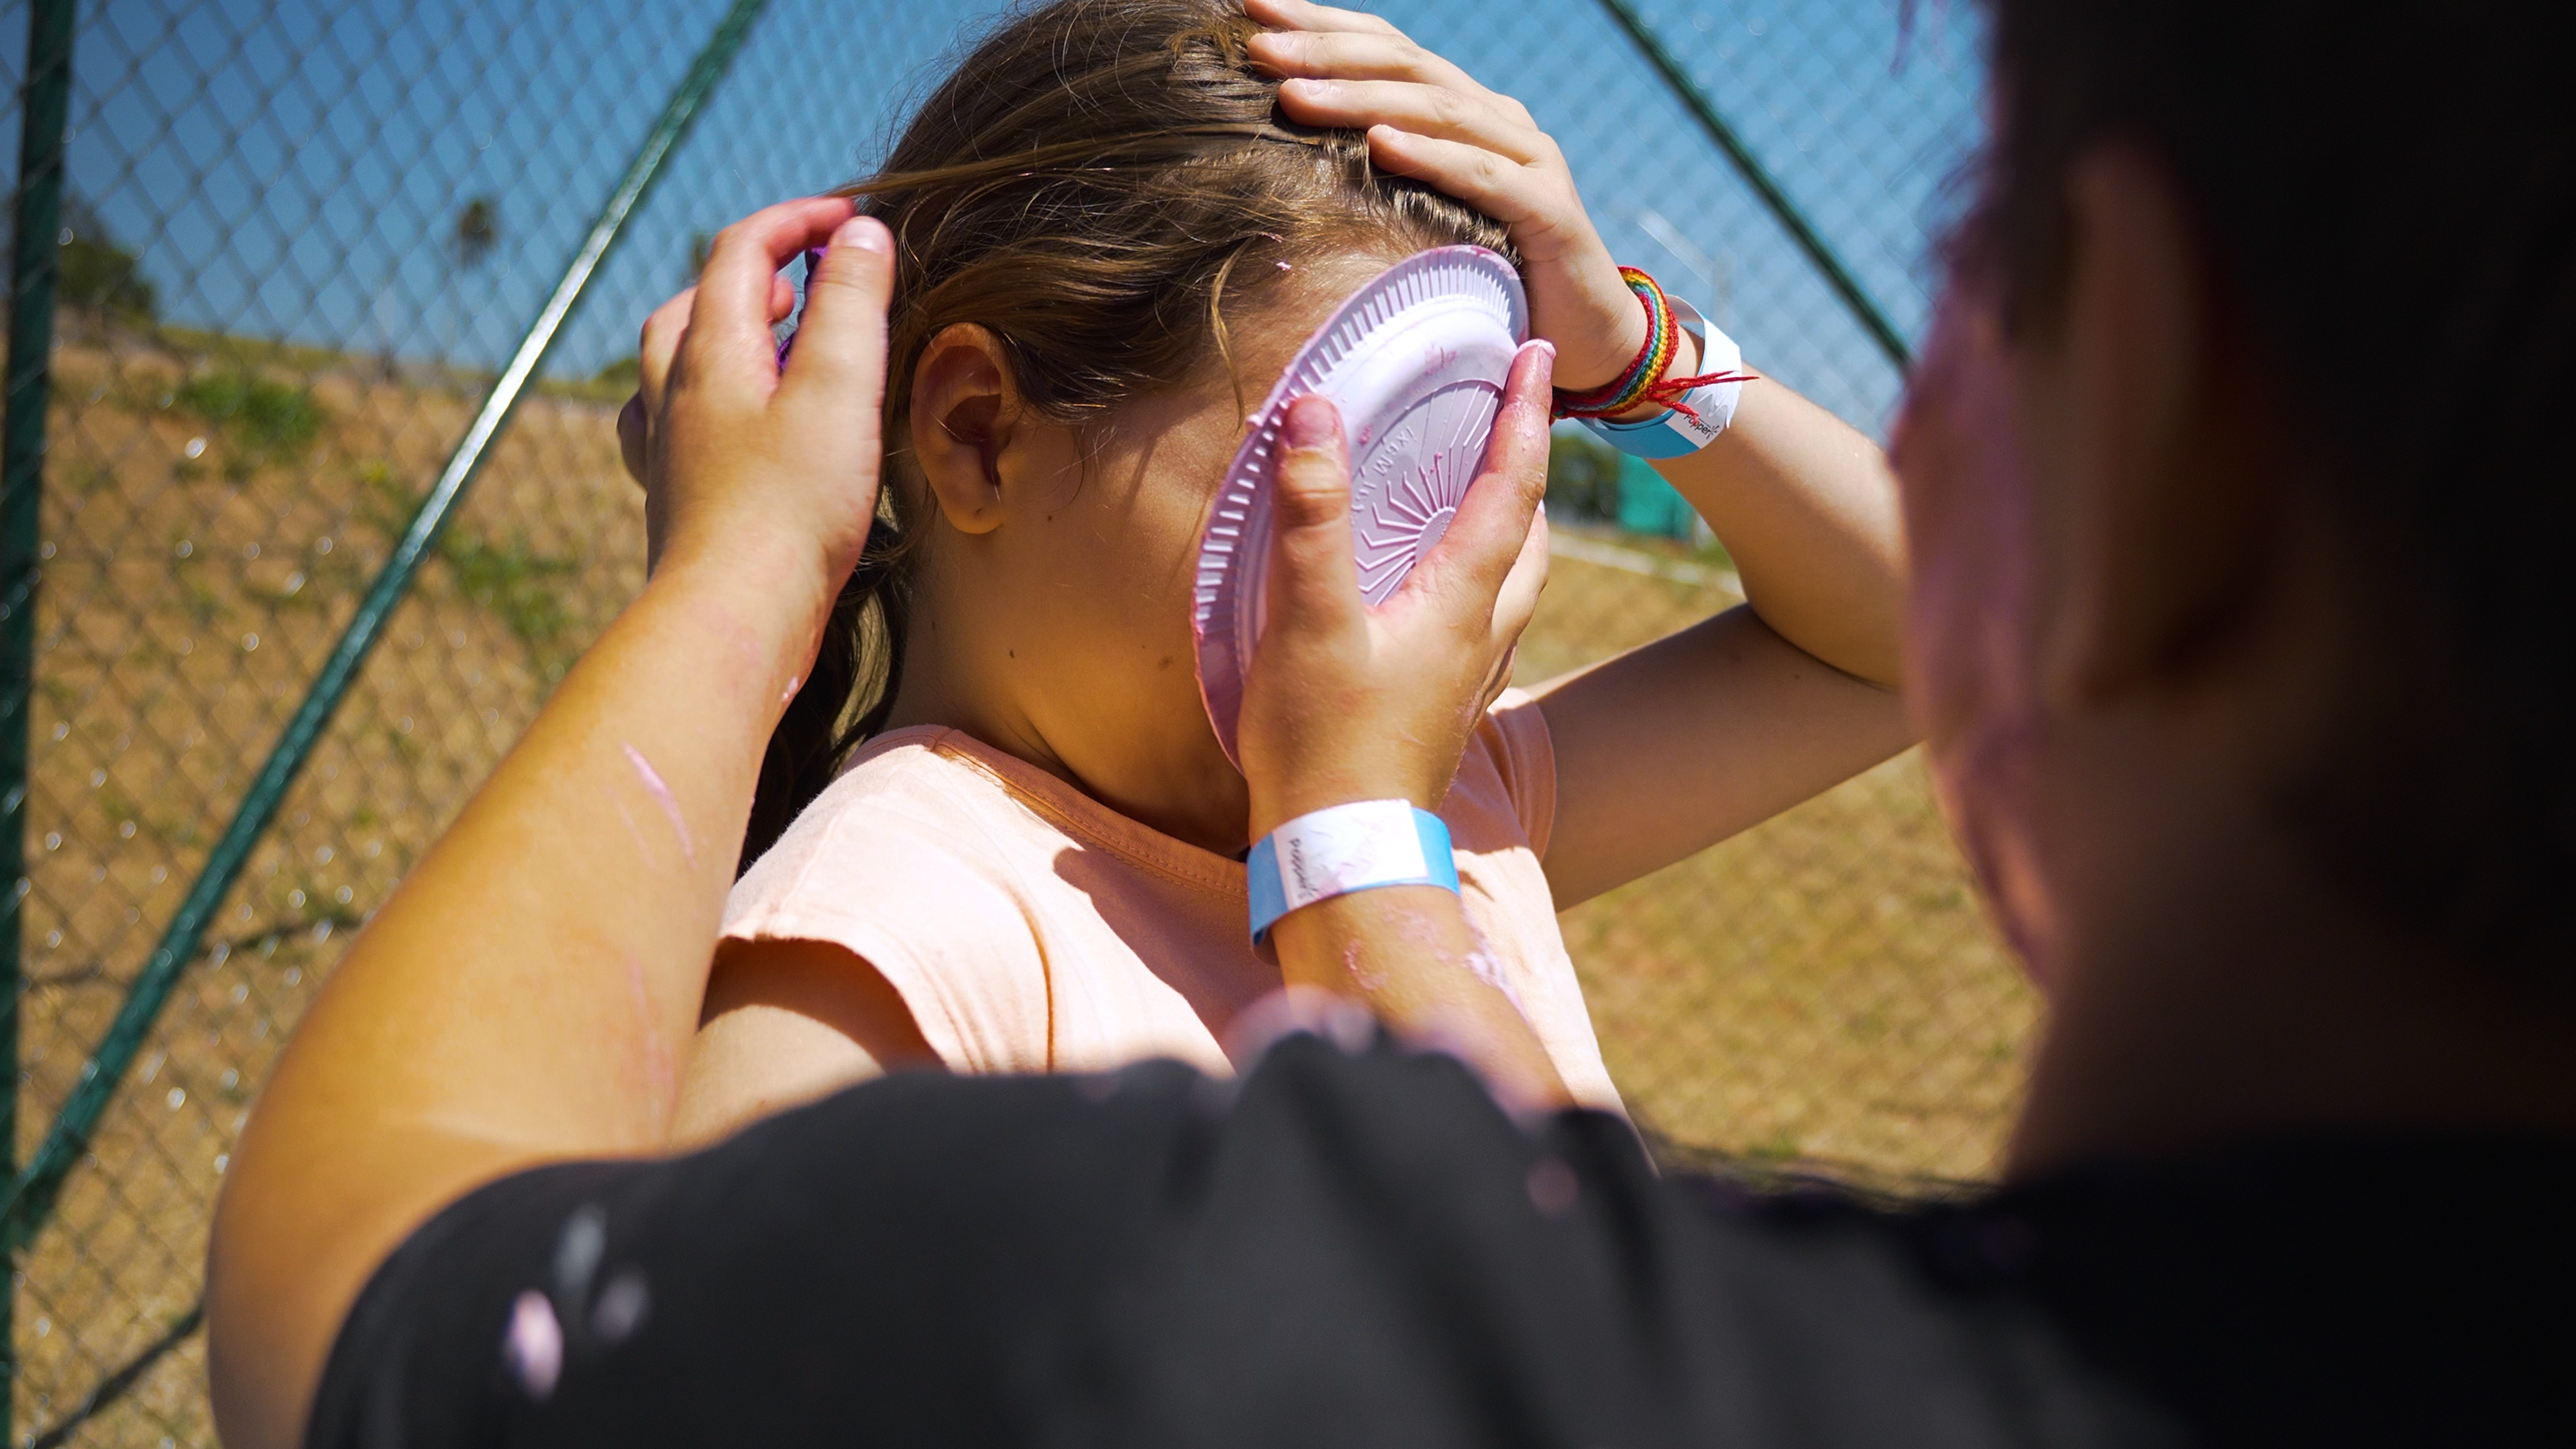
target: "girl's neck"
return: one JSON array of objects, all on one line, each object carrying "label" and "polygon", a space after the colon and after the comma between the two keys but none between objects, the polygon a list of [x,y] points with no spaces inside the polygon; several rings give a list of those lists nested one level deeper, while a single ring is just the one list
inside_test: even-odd
[{"label": "girl's neck", "polygon": [[984,677],[940,646],[943,642],[916,618],[900,684],[883,730],[925,725],[952,728],[1056,778],[1098,804],[1158,832],[1228,858],[1240,858],[1247,843],[1249,805],[1238,775],[1216,782],[1218,789],[1178,792],[1189,798],[1168,802],[1108,788],[1077,766],[1085,741],[1058,741],[1020,702],[1007,684]]},{"label": "girl's neck", "polygon": [[959,730],[986,744],[1083,790],[1082,781],[1048,743],[1035,725],[1005,697],[961,679],[936,650],[922,648],[917,638],[907,650],[903,677],[883,728],[887,731],[915,726],[937,726]]}]

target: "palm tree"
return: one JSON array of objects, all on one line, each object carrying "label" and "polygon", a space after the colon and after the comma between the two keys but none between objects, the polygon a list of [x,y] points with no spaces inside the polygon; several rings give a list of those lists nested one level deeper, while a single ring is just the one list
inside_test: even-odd
[{"label": "palm tree", "polygon": [[[456,272],[476,271],[487,262],[502,238],[496,201],[486,194],[469,198],[459,211],[450,235],[448,248],[453,265],[451,283]],[[448,325],[450,336],[443,360],[450,369],[457,365],[463,325],[463,299],[452,286]]]},{"label": "palm tree", "polygon": [[468,200],[458,215],[452,237],[452,245],[459,263],[465,270],[475,270],[485,261],[501,239],[496,203],[490,196],[478,196]]}]

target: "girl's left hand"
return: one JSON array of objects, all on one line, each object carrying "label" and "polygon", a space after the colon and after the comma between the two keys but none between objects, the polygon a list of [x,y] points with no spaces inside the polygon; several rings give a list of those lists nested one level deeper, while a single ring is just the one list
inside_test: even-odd
[{"label": "girl's left hand", "polygon": [[1647,317],[1588,218],[1560,149],[1519,102],[1485,88],[1378,17],[1295,0],[1246,0],[1249,16],[1270,29],[1249,42],[1254,63],[1282,77],[1281,106],[1294,121],[1319,127],[1365,130],[1374,165],[1419,180],[1504,222],[1522,255],[1534,336],[1555,344],[1557,386],[1575,392],[1600,387],[1619,377],[1646,345]]}]

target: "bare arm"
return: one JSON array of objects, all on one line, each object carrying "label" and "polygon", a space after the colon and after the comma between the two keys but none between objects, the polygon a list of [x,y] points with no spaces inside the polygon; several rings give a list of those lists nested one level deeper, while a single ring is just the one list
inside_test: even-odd
[{"label": "bare arm", "polygon": [[1569,906],[1675,862],[1798,803],[1902,750],[1912,738],[1895,685],[1903,556],[1894,485],[1879,449],[1833,416],[1776,382],[1747,382],[1733,424],[1707,449],[1655,465],[1716,530],[1738,565],[1748,602],[1687,629],[1536,689],[1557,750],[1558,810],[1545,864],[1558,905]]},{"label": "bare arm", "polygon": [[[657,448],[668,469],[651,502],[662,547],[647,589],[590,650],[467,809],[363,933],[290,1044],[241,1139],[221,1196],[209,1255],[210,1377],[223,1438],[238,1449],[285,1449],[296,1442],[337,1324],[374,1266],[420,1221],[475,1184],[546,1159],[662,1150],[764,744],[873,517],[888,238],[843,201],[820,199],[771,208],[720,238],[698,293]],[[775,374],[767,325],[778,309],[777,266],[827,237],[835,243],[788,375]]]},{"label": "bare arm", "polygon": [[[1729,545],[1745,582],[1749,606],[1540,689],[1558,760],[1557,821],[1544,864],[1559,905],[1569,905],[1680,859],[1888,757],[1908,740],[1896,688],[1904,559],[1893,482],[1878,449],[1831,415],[1769,379],[1747,384],[1734,426],[1700,454],[1657,465]],[[1597,386],[1619,375],[1644,342],[1646,320],[1589,221],[1559,150],[1518,103],[1488,90],[1375,17],[1294,0],[1248,0],[1252,15],[1276,29],[1253,40],[1254,57],[1284,77],[1282,105],[1306,123],[1366,128],[1376,164],[1430,183],[1507,223],[1522,253],[1534,331],[1559,347],[1558,377],[1570,388]],[[1674,374],[1697,362],[1687,346]]]},{"label": "bare arm", "polygon": [[[1734,422],[1707,449],[1653,465],[1694,507],[1728,547],[1752,609],[1783,639],[1841,672],[1893,692],[1900,684],[1900,634],[1905,556],[1895,481],[1881,449],[1840,419],[1774,380],[1761,377],[1744,385]],[[1697,361],[1686,355],[1674,364],[1678,376]]]},{"label": "bare arm", "polygon": [[[1352,801],[1401,798],[1429,810],[1445,797],[1467,741],[1508,672],[1510,652],[1535,605],[1547,561],[1545,527],[1535,516],[1544,488],[1549,356],[1536,344],[1518,358],[1495,428],[1496,443],[1444,539],[1382,607],[1362,604],[1350,545],[1348,455],[1330,402],[1312,397],[1293,404],[1276,481],[1270,623],[1248,672],[1241,733],[1255,840],[1301,814]],[[1565,1105],[1565,1087],[1532,1028],[1500,988],[1455,894],[1437,887],[1384,887],[1318,901],[1278,920],[1272,933],[1285,983],[1360,1000],[1398,1033],[1449,1049],[1480,1071],[1505,1102],[1531,1107]]]},{"label": "bare arm", "polygon": [[674,1145],[689,1146],[719,1139],[759,1118],[893,1070],[941,1065],[897,991],[868,961],[829,941],[725,941],[718,946],[695,1046],[682,1075],[671,1139]]}]

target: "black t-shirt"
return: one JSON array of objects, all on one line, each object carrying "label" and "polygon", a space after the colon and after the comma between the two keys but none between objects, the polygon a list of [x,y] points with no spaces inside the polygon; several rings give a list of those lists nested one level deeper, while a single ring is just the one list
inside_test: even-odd
[{"label": "black t-shirt", "polygon": [[1506,1445],[1751,1445],[2576,1444],[2576,1149],[2552,1142],[2304,1141],[2173,1166],[2085,1171],[1961,1204],[1888,1212],[1828,1194],[1756,1195],[1704,1180],[1660,1180],[1622,1122],[1573,1111],[1524,1131],[1454,1062],[1379,1045],[1355,1055],[1299,1036],[1234,1085],[1163,1063],[1082,1079],[896,1076],[791,1112],[686,1159],[539,1168],[484,1187],[442,1212],[383,1264],[342,1328],[311,1421],[313,1446],[424,1449],[472,1444]]}]

